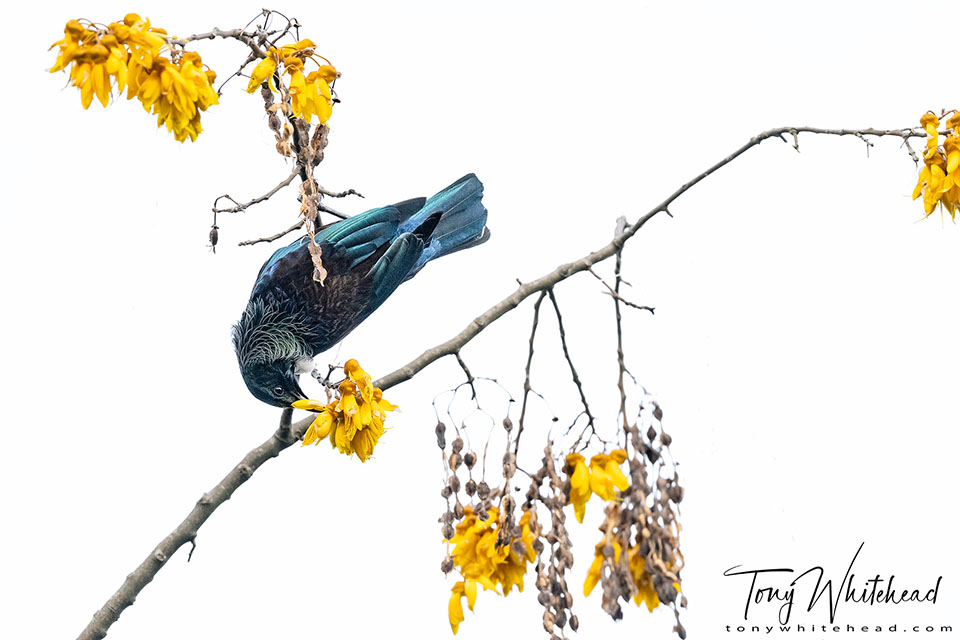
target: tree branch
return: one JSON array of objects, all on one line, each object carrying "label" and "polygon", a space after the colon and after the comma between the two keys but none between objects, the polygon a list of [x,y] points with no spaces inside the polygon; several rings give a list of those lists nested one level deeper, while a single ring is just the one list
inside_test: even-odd
[{"label": "tree branch", "polygon": [[[543,294],[560,282],[622,251],[625,243],[656,215],[667,210],[670,204],[695,185],[764,140],[775,137],[785,141],[784,134],[807,133],[842,136],[892,136],[904,139],[926,136],[925,132],[912,129],[879,130],[875,129],[823,129],[808,127],[782,127],[761,132],[735,151],[681,186],[664,200],[627,227],[608,244],[577,260],[563,264],[538,279],[520,285],[516,291],[477,317],[461,332],[449,340],[427,350],[404,366],[374,382],[374,386],[385,390],[412,378],[421,370],[443,356],[455,354],[488,326],[535,293]],[[181,524],[165,538],[126,579],[121,587],[94,616],[89,625],[79,636],[80,640],[98,640],[106,635],[108,629],[179,548],[194,540],[200,527],[218,507],[263,464],[300,439],[314,419],[310,416],[291,424],[292,409],[283,409],[281,425],[269,439],[251,451],[210,491],[204,494]],[[300,170],[298,166],[288,178],[267,194],[247,204],[219,211],[224,212],[238,211],[266,199],[291,182]],[[216,29],[211,37],[217,37]]]},{"label": "tree branch", "polygon": [[[214,202],[213,209],[214,213],[238,213],[254,205],[269,199],[283,188],[291,184],[294,179],[300,174],[300,165],[296,164],[288,177],[279,183],[266,193],[251,200],[243,204],[239,203],[230,196],[226,194],[218,197]],[[218,208],[217,204],[220,199],[226,199],[234,203],[235,207],[225,208]]]},{"label": "tree branch", "polygon": [[303,220],[300,220],[287,229],[267,237],[260,238],[253,240],[240,241],[237,246],[248,246],[266,242],[272,242],[288,234],[301,228],[304,224]]}]

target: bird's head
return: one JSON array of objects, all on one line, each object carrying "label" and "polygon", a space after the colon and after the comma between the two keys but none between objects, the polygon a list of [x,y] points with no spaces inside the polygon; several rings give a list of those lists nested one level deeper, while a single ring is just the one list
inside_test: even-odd
[{"label": "bird's head", "polygon": [[290,407],[293,402],[308,398],[299,386],[294,362],[277,361],[272,363],[260,364],[253,364],[240,368],[245,383],[250,393],[263,402],[275,406],[283,408]]},{"label": "bird's head", "polygon": [[298,374],[310,370],[312,355],[306,343],[304,324],[293,314],[279,306],[258,298],[249,303],[240,321],[234,326],[233,341],[243,379],[250,393],[261,401],[274,406],[286,408],[296,401],[306,398],[297,381]]}]

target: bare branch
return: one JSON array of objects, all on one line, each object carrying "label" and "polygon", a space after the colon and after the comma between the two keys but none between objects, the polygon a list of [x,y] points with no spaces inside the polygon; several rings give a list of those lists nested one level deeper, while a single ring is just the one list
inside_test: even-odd
[{"label": "bare branch", "polygon": [[287,229],[273,235],[253,240],[240,241],[237,246],[248,246],[264,242],[272,242],[288,234],[301,228],[304,224],[303,220],[299,220],[299,221]]},{"label": "bare branch", "polygon": [[220,38],[231,39],[235,39],[245,44],[250,48],[252,53],[258,58],[265,58],[267,54],[262,48],[262,45],[268,36],[273,35],[277,31],[265,32],[251,32],[241,29],[223,30],[215,28],[209,32],[191,35],[183,38],[167,38],[167,43],[173,45],[184,46],[190,42],[199,40]]},{"label": "bare branch", "polygon": [[534,353],[534,343],[539,321],[539,312],[540,306],[547,292],[543,290],[535,303],[529,344],[528,357],[525,369],[524,393],[515,444],[514,455],[518,452],[520,437],[524,427],[524,423],[529,395],[532,389],[530,383],[530,377],[532,360]]},{"label": "bare branch", "polygon": [[[291,184],[294,179],[300,174],[300,165],[296,165],[287,178],[286,178],[275,186],[268,192],[245,203],[239,203],[227,194],[220,196],[215,200],[213,209],[215,213],[238,213],[254,205],[267,200],[285,187]],[[235,204],[235,207],[225,208],[218,208],[217,205],[220,199],[226,199]]]},{"label": "bare branch", "polygon": [[547,290],[548,295],[554,308],[558,323],[559,334],[561,340],[562,350],[570,369],[573,381],[577,388],[579,393],[582,406],[588,422],[587,426],[592,429],[594,428],[594,417],[590,409],[577,371],[573,363],[567,346],[566,337],[561,314],[556,297],[552,288]]},{"label": "bare branch", "polygon": [[470,386],[473,400],[477,399],[476,389],[474,385],[475,379],[461,356],[459,351],[454,354],[458,363],[466,376],[468,385]]},{"label": "bare branch", "polygon": [[325,189],[321,187],[318,187],[318,192],[325,196],[336,198],[342,198],[351,195],[355,195],[361,198],[365,198],[362,194],[355,190],[351,188],[344,191],[338,192],[332,192]]},{"label": "bare branch", "polygon": [[[612,287],[598,274],[592,268],[588,268],[588,272],[603,284],[607,290],[605,293],[616,300],[636,309],[647,311],[654,315],[655,308],[649,306],[636,304],[622,297],[615,288]],[[621,278],[619,282],[623,283],[624,282]]]}]

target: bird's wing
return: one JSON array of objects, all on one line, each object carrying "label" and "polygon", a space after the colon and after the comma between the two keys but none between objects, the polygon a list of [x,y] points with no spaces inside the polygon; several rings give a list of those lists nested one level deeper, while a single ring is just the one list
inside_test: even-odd
[{"label": "bird's wing", "polygon": [[[346,273],[355,269],[365,261],[388,250],[388,246],[398,238],[400,225],[420,210],[425,202],[425,198],[416,198],[392,205],[367,211],[323,228],[315,236],[317,243],[323,247],[323,260],[330,263],[340,273]],[[278,279],[298,278],[290,272],[304,270],[304,274],[312,274],[312,264],[308,251],[309,237],[303,236],[287,246],[278,249],[264,264],[258,274],[252,296],[277,284]],[[381,266],[377,273],[386,273],[385,267]],[[388,262],[397,258],[395,253]]]}]

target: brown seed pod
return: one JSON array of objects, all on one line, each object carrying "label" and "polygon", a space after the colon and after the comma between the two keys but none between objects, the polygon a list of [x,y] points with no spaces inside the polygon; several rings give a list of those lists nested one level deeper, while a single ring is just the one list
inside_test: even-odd
[{"label": "brown seed pod", "polygon": [[669,434],[665,433],[662,433],[660,439],[661,443],[665,446],[669,446],[672,442],[672,438]]},{"label": "brown seed pod", "polygon": [[450,487],[449,486],[445,486],[441,491],[441,495],[444,499],[448,498],[452,495],[452,491]]},{"label": "brown seed pod", "polygon": [[448,556],[442,561],[441,566],[441,571],[446,574],[451,572],[454,567],[454,563],[452,558]]},{"label": "brown seed pod", "polygon": [[464,509],[463,505],[458,502],[454,507],[454,514],[458,520],[462,518],[464,514]]},{"label": "brown seed pod", "polygon": [[265,104],[265,107],[268,107],[274,103],[274,99],[272,90],[265,84],[261,86],[261,96]]},{"label": "brown seed pod", "polygon": [[435,431],[439,448],[444,449],[445,447],[445,427],[444,423],[440,422],[436,425]]},{"label": "brown seed pod", "polygon": [[448,480],[448,487],[454,492],[458,492],[461,486],[459,478],[455,475],[451,475]]},{"label": "brown seed pod", "polygon": [[481,481],[477,486],[477,493],[478,497],[482,500],[488,497],[490,493],[490,489],[485,481]]},{"label": "brown seed pod", "polygon": [[465,485],[465,489],[468,496],[472,496],[476,493],[477,487],[476,483],[473,479],[469,479]]},{"label": "brown seed pod", "polygon": [[653,427],[652,424],[648,429],[646,433],[648,440],[652,443],[656,436],[656,431]]},{"label": "brown seed pod", "polygon": [[508,433],[512,431],[513,427],[513,425],[512,421],[509,417],[505,417],[503,421],[503,426],[504,428]]},{"label": "brown seed pod", "polygon": [[442,531],[445,540],[448,540],[452,538],[454,534],[454,527],[448,524],[443,526]]},{"label": "brown seed pod", "polygon": [[464,456],[464,462],[468,469],[472,469],[476,462],[476,455],[472,452],[467,452]]},{"label": "brown seed pod", "polygon": [[452,470],[456,471],[460,465],[462,461],[462,456],[458,453],[454,453],[450,455],[450,456],[448,461],[449,465]]},{"label": "brown seed pod", "polygon": [[462,438],[458,437],[453,441],[452,445],[452,449],[454,453],[458,453],[462,450],[464,443]]},{"label": "brown seed pod", "polygon": [[270,113],[268,120],[268,124],[269,128],[275,132],[279,132],[281,126],[281,122],[278,116],[274,113]]}]

